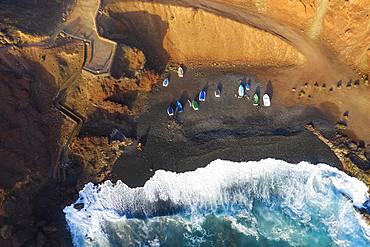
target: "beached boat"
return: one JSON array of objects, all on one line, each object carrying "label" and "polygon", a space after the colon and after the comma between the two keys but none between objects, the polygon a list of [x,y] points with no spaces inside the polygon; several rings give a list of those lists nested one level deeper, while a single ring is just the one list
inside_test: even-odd
[{"label": "beached boat", "polygon": [[174,110],[172,106],[169,106],[167,109],[167,113],[169,116],[173,116],[174,114]]},{"label": "beached boat", "polygon": [[178,77],[182,78],[184,75],[184,71],[182,67],[180,65],[177,70]]},{"label": "beached boat", "polygon": [[180,101],[176,101],[176,112],[180,112],[179,113],[183,112],[183,106]]},{"label": "beached boat", "polygon": [[215,97],[217,98],[221,96],[221,91],[218,89],[216,89],[215,92]]},{"label": "beached boat", "polygon": [[253,105],[258,106],[259,104],[259,97],[257,93],[256,92],[253,96]]},{"label": "beached boat", "polygon": [[188,104],[189,102],[189,107],[192,107],[192,100],[191,99],[187,99]]},{"label": "beached boat", "polygon": [[199,94],[199,101],[204,102],[206,98],[206,93],[203,89]]},{"label": "beached boat", "polygon": [[197,101],[195,100],[192,101],[192,106],[193,110],[197,111],[199,109],[199,105]]},{"label": "beached boat", "polygon": [[163,87],[167,87],[169,84],[169,78],[165,78],[163,81],[163,85],[162,83]]},{"label": "beached boat", "polygon": [[240,84],[238,90],[238,96],[239,98],[244,97],[245,91],[243,84]]},{"label": "beached boat", "polygon": [[270,98],[268,94],[264,94],[263,97],[263,103],[265,107],[269,107],[271,104]]},{"label": "beached boat", "polygon": [[245,84],[245,87],[246,91],[250,91],[251,87],[251,85],[249,81]]}]

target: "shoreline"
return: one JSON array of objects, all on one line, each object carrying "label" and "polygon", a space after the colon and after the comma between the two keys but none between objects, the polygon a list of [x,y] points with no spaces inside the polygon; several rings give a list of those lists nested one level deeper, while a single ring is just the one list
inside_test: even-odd
[{"label": "shoreline", "polygon": [[[110,178],[114,181],[119,179],[131,187],[141,186],[154,174],[155,170],[162,169],[177,172],[191,171],[207,165],[215,159],[221,159],[235,161],[256,161],[267,158],[281,159],[290,163],[298,163],[303,160],[314,164],[324,163],[338,168],[342,165],[331,149],[304,127],[307,123],[313,123],[327,136],[335,136],[334,121],[318,109],[301,105],[293,107],[285,107],[274,99],[272,87],[272,106],[267,108],[262,106],[255,107],[249,99],[238,99],[234,96],[239,84],[238,80],[250,76],[252,80],[252,93],[258,85],[263,93],[266,86],[266,82],[256,81],[255,77],[246,74],[215,71],[210,70],[200,71],[190,71],[181,79],[171,72],[169,88],[157,86],[149,98],[146,111],[137,118],[137,138],[142,146],[142,151],[132,147],[125,151],[115,164]],[[207,88],[207,97],[206,102],[201,102],[199,111],[194,111],[184,102],[184,112],[174,117],[167,116],[166,111],[168,104],[178,99],[186,102],[186,98],[194,98],[199,90]],[[215,98],[214,91],[219,84],[223,87],[220,98]]]}]

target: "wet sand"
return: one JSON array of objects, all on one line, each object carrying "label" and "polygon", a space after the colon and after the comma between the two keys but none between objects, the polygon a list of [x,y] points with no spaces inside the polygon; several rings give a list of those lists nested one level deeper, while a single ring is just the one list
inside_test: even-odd
[{"label": "wet sand", "polygon": [[[290,108],[284,107],[274,100],[274,89],[265,82],[258,82],[253,78],[251,95],[259,85],[262,96],[266,90],[271,95],[272,107],[253,106],[251,101],[246,98],[238,99],[236,95],[239,84],[238,80],[250,76],[246,74],[232,73],[212,70],[187,71],[185,78],[178,78],[175,74],[171,74],[170,84],[166,89],[159,85],[154,89],[145,111],[137,120],[137,137],[144,146],[142,151],[138,151],[134,148],[125,152],[117,161],[114,167],[112,178],[121,180],[130,186],[141,186],[159,169],[181,172],[192,170],[205,166],[215,159],[222,159],[236,161],[247,161],[274,158],[296,163],[303,161],[308,161],[315,164],[322,162],[333,166],[340,167],[340,162],[329,148],[303,127],[306,123],[313,122],[328,138],[334,134],[333,121],[317,109],[299,105]],[[207,97],[206,102],[202,102],[198,111],[192,110],[186,102],[186,98],[194,98],[202,88],[207,89]],[[177,99],[183,100],[185,106],[184,112],[174,117],[169,117],[166,112],[166,107]],[[222,90],[220,99],[213,95],[216,87],[221,85]]]}]

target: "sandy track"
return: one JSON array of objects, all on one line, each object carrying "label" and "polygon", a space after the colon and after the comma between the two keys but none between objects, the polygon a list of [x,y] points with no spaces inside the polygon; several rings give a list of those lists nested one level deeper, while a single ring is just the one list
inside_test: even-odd
[{"label": "sandy track", "polygon": [[197,7],[213,13],[219,15],[238,21],[269,32],[280,37],[299,50],[306,57],[309,67],[313,70],[327,74],[331,74],[335,76],[342,75],[342,78],[347,76],[351,73],[349,69],[332,59],[327,52],[325,52],[321,46],[297,30],[293,28],[258,14],[223,3],[216,0],[215,1],[203,0],[184,0],[176,2],[188,4],[186,5],[193,7]]},{"label": "sandy track", "polygon": [[[354,74],[349,68],[342,64],[319,43],[314,41],[299,30],[294,27],[289,26],[247,9],[217,0],[186,0],[164,1],[133,1],[121,2],[114,0],[104,1],[105,6],[119,5],[123,6],[119,11],[135,11],[129,6],[126,10],[124,5],[131,6],[135,6],[137,12],[141,11],[146,12],[145,8],[151,5],[158,5],[155,7],[151,6],[151,9],[158,8],[157,15],[167,10],[159,10],[171,6],[182,6],[190,9],[187,11],[199,10],[229,19],[267,32],[275,36],[288,43],[304,55],[307,60],[307,65],[296,73],[314,73],[318,77],[323,77],[329,80],[337,80],[350,77]],[[160,17],[163,22],[170,23],[168,13]],[[230,46],[231,51],[240,48]],[[222,32],[228,33],[229,29]],[[151,14],[156,15],[156,13]]]}]

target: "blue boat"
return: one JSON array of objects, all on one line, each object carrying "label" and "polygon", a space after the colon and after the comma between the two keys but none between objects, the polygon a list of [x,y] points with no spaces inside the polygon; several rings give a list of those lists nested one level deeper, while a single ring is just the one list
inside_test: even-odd
[{"label": "blue boat", "polygon": [[239,98],[244,97],[245,91],[243,84],[240,84],[238,90],[238,96]]},{"label": "blue boat", "polygon": [[163,80],[163,85],[162,83],[163,87],[167,87],[169,84],[169,78],[168,77]]},{"label": "blue boat", "polygon": [[169,116],[173,116],[174,114],[174,110],[172,106],[170,106],[167,108],[167,112]]},{"label": "blue boat", "polygon": [[250,91],[251,87],[250,88],[251,85],[249,81],[248,81],[245,86],[246,91]]},{"label": "blue boat", "polygon": [[182,102],[176,101],[176,111],[180,113],[183,112],[183,105],[180,103]]},{"label": "blue boat", "polygon": [[199,94],[199,101],[204,102],[206,98],[206,93],[203,89]]}]

